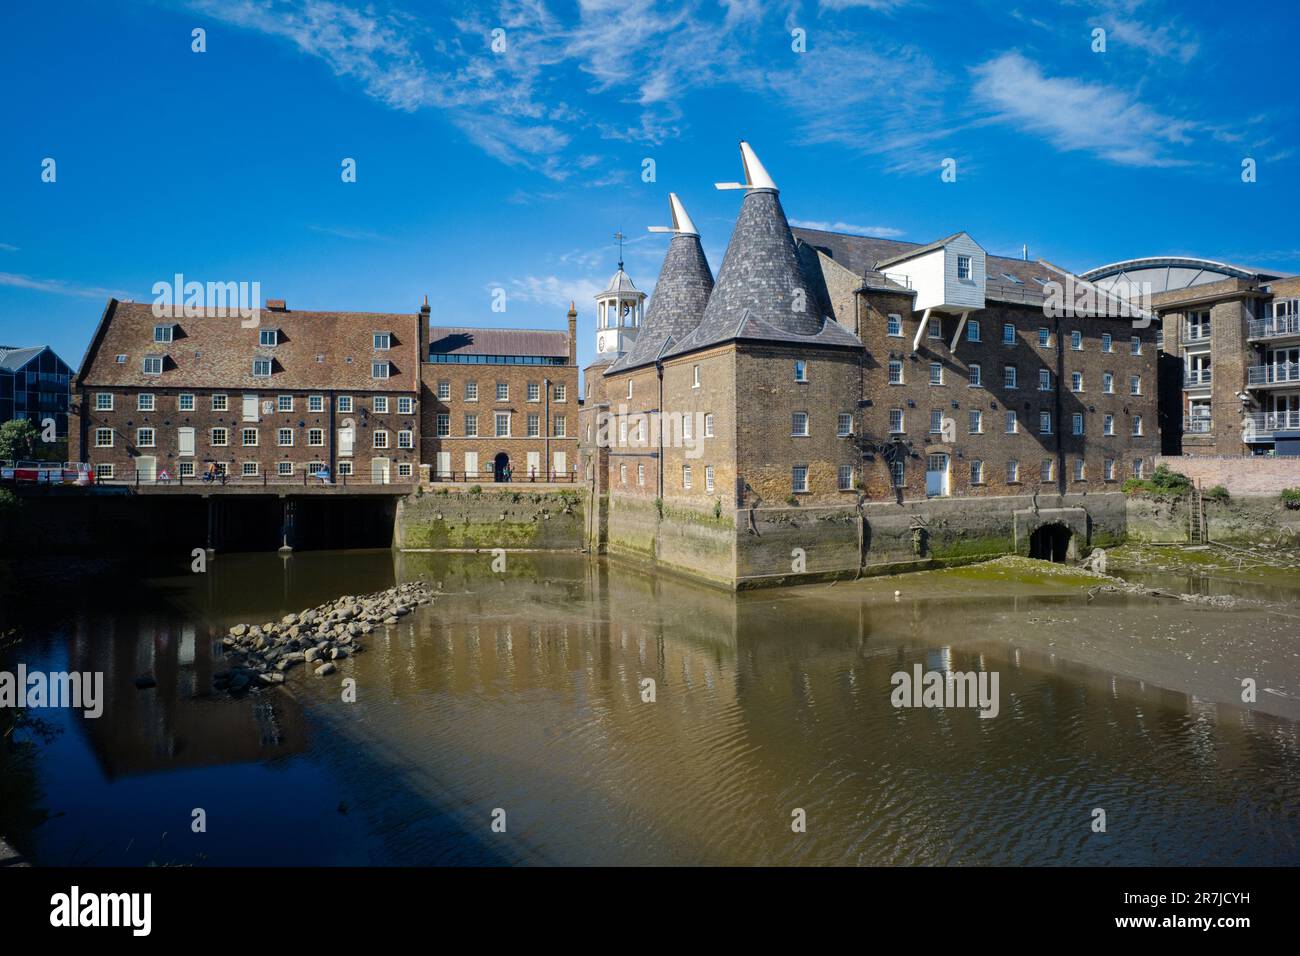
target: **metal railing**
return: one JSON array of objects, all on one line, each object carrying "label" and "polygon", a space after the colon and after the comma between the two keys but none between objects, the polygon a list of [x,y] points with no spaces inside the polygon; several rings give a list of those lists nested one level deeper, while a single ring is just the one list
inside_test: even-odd
[{"label": "metal railing", "polygon": [[1199,369],[1185,369],[1183,387],[1185,388],[1203,386],[1211,384],[1212,368],[1201,368]]},{"label": "metal railing", "polygon": [[200,474],[175,476],[136,470],[133,475],[110,478],[95,475],[89,484],[102,486],[210,488],[215,487],[247,487],[322,486],[344,488],[352,486],[408,485],[418,483],[418,475],[401,477],[391,472],[387,477],[368,475],[334,474],[301,471],[291,475],[263,473],[256,475],[214,475]]},{"label": "metal railing", "polygon": [[1300,316],[1292,315],[1250,320],[1248,324],[1248,339],[1262,339],[1300,335]]},{"label": "metal railing", "polygon": [[1197,342],[1207,340],[1211,338],[1211,329],[1207,326],[1203,327],[1198,325],[1185,325],[1183,331],[1183,342]]},{"label": "metal railing", "polygon": [[1196,415],[1194,416],[1185,416],[1183,428],[1184,433],[1195,434],[1209,434],[1212,430],[1212,419],[1208,416]]},{"label": "metal railing", "polygon": [[1263,412],[1251,413],[1246,416],[1246,425],[1247,441],[1251,438],[1267,440],[1273,437],[1274,432],[1295,430],[1300,431],[1300,411],[1281,411],[1279,412]]},{"label": "metal railing", "polygon": [[1300,363],[1292,363],[1288,362],[1248,367],[1248,386],[1260,386],[1296,382],[1300,382]]},{"label": "metal railing", "polygon": [[555,471],[541,472],[533,471],[526,474],[512,472],[508,478],[503,476],[499,477],[493,468],[483,469],[476,471],[440,471],[432,467],[429,474],[429,482],[466,483],[572,483],[578,480],[576,472],[561,472]]}]

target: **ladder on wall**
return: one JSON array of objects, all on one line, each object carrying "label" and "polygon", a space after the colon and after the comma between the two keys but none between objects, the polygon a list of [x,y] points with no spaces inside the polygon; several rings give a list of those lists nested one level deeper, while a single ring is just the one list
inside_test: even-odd
[{"label": "ladder on wall", "polygon": [[1188,500],[1189,544],[1205,544],[1208,540],[1204,500],[1199,486],[1195,485],[1189,490]]}]

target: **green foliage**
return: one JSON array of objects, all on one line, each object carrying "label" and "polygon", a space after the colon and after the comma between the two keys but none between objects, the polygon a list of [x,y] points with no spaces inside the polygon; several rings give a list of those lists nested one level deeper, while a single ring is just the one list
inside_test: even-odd
[{"label": "green foliage", "polygon": [[16,419],[0,424],[0,460],[34,459],[41,434],[34,423],[25,419]]},{"label": "green foliage", "polygon": [[798,506],[799,500],[794,494],[789,494],[785,499],[785,503],[790,507],[794,507]]},{"label": "green foliage", "polygon": [[478,485],[474,485],[469,489],[468,493],[472,495],[478,495],[482,494],[482,488]]},{"label": "green foliage", "polygon": [[1157,496],[1180,496],[1186,494],[1192,487],[1191,480],[1183,474],[1172,471],[1165,465],[1160,465],[1149,479],[1130,478],[1123,483],[1121,490],[1127,494],[1149,494]]},{"label": "green foliage", "polygon": [[664,516],[664,504],[662,498],[656,497],[654,502],[657,513],[661,520]]},{"label": "green foliage", "polygon": [[1283,503],[1288,509],[1300,509],[1300,487],[1284,488],[1280,496]]},{"label": "green foliage", "polygon": [[1225,502],[1229,500],[1230,494],[1226,486],[1219,484],[1210,488],[1204,493],[1204,497],[1208,500],[1216,502]]},{"label": "green foliage", "polygon": [[6,488],[0,488],[0,516],[6,516],[10,514],[20,506],[20,502],[12,491]]},{"label": "green foliage", "polygon": [[722,511],[721,504],[721,500],[717,499],[714,504],[713,513],[715,519],[720,519]]}]

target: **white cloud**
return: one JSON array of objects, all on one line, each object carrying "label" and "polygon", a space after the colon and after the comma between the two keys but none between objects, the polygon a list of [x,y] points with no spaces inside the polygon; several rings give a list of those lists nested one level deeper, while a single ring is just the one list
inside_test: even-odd
[{"label": "white cloud", "polygon": [[976,80],[973,92],[979,106],[989,110],[994,120],[1041,134],[1062,151],[1085,151],[1120,165],[1159,167],[1187,165],[1191,161],[1171,154],[1173,148],[1189,145],[1199,124],[1159,113],[1126,91],[1077,79],[1045,76],[1037,64],[1012,50],[972,69]]},{"label": "white cloud", "polygon": [[44,279],[4,272],[0,272],[0,285],[59,295],[99,299],[105,299],[109,297],[126,298],[127,294],[117,290],[84,286],[57,279]]},{"label": "white cloud", "polygon": [[791,219],[790,224],[796,227],[821,231],[884,238],[895,238],[903,235],[903,230],[891,227],[876,225],[860,225],[839,221]]},{"label": "white cloud", "polygon": [[819,0],[819,8],[824,9],[838,11],[857,8],[866,8],[878,12],[889,12],[910,4],[913,0]]},{"label": "white cloud", "polygon": [[11,244],[5,243],[0,243],[0,251],[13,252],[19,251],[19,247]]},{"label": "white cloud", "polygon": [[[573,301],[577,303],[591,303],[603,289],[603,284],[592,280],[588,277],[562,277],[554,275],[537,276],[529,275],[523,277],[513,278],[504,286],[507,290],[507,305],[512,300],[543,305],[556,306]],[[503,287],[499,283],[490,287]]]},{"label": "white cloud", "polygon": [[344,239],[360,241],[387,241],[388,237],[370,231],[312,225],[308,227],[311,231]]}]

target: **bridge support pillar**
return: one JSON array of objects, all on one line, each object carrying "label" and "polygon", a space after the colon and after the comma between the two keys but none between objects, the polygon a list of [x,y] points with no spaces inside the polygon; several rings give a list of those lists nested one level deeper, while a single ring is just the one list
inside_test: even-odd
[{"label": "bridge support pillar", "polygon": [[217,531],[217,522],[216,503],[214,498],[210,495],[206,496],[207,518],[207,526],[206,555],[209,559],[215,555],[215,543]]},{"label": "bridge support pillar", "polygon": [[281,554],[292,553],[293,549],[291,542],[295,518],[295,504],[285,496],[282,500],[282,546],[278,549]]}]

